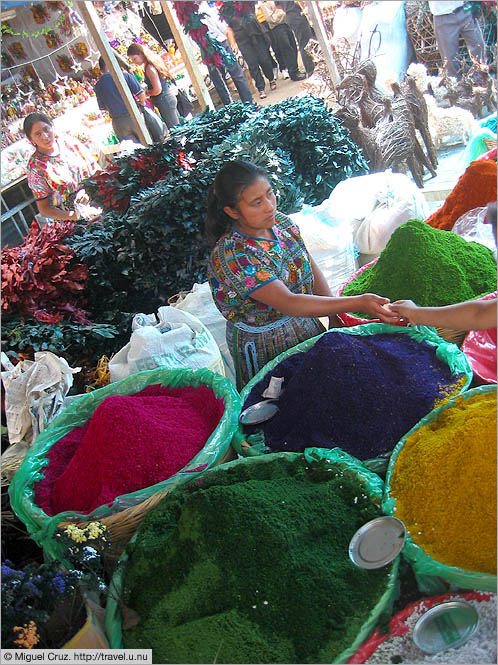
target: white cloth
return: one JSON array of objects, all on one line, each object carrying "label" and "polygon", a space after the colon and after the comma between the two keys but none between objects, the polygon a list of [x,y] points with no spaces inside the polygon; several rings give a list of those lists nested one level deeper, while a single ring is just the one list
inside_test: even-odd
[{"label": "white cloth", "polygon": [[428,4],[431,11],[434,16],[444,15],[453,13],[455,9],[465,4],[464,0],[434,0],[436,1],[429,0]]},{"label": "white cloth", "polygon": [[208,34],[214,39],[219,42],[223,42],[227,40],[226,30],[228,26],[225,22],[221,20],[215,7],[210,7],[208,3],[205,0],[199,4],[199,14],[206,14],[200,19],[208,28]]}]

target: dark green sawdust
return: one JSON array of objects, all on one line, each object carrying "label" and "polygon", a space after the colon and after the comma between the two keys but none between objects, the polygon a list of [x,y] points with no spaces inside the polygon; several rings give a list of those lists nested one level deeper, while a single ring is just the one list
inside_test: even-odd
[{"label": "dark green sawdust", "polygon": [[279,459],[257,464],[242,463],[210,474],[164,498],[142,523],[135,545],[129,547],[130,562],[125,575],[125,603],[141,616],[138,626],[123,632],[125,648],[152,648],[155,663],[333,663],[335,657],[351,644],[386,588],[390,567],[368,571],[355,567],[348,557],[349,540],[364,522],[379,516],[380,511],[362,491],[362,487],[355,476],[324,460],[310,463],[300,456],[291,460]]},{"label": "dark green sawdust", "polygon": [[[494,291],[497,287],[497,267],[491,250],[480,243],[470,242],[452,232],[433,228],[424,222],[417,220],[410,220],[395,230],[377,262],[354,279],[344,288],[342,296],[352,296],[370,292],[389,298],[392,302],[402,299],[410,299],[420,306],[442,306],[466,301]],[[360,317],[369,318],[361,312]]]}]

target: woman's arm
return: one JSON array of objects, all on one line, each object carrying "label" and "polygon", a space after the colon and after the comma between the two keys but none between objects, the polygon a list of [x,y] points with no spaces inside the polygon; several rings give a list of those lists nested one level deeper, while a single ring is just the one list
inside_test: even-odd
[{"label": "woman's arm", "polygon": [[36,201],[39,213],[45,217],[53,219],[62,220],[70,220],[74,221],[78,219],[77,215],[75,211],[66,211],[59,208],[54,207],[50,204],[49,197]]},{"label": "woman's arm", "polygon": [[359,311],[364,312],[387,323],[394,323],[399,321],[398,317],[382,306],[389,302],[388,299],[374,294],[365,294],[357,296],[341,297],[301,294],[293,294],[281,280],[275,280],[260,287],[251,293],[250,297],[271,307],[285,315],[299,317],[316,317],[329,316],[348,311]]},{"label": "woman's arm", "polygon": [[401,317],[408,320],[412,325],[425,325],[464,330],[482,330],[497,327],[497,299],[492,300],[469,301],[452,305],[437,307],[418,307],[412,300],[401,300],[389,305],[389,310]]},{"label": "woman's arm", "polygon": [[160,77],[158,72],[156,68],[151,64],[147,64],[145,70],[146,73],[152,87],[148,89],[146,94],[150,97],[151,96],[155,96],[161,94],[162,88]]}]

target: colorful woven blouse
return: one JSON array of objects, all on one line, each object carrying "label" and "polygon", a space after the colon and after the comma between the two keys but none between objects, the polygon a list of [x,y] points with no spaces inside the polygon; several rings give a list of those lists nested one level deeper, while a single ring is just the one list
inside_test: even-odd
[{"label": "colorful woven blouse", "polygon": [[249,296],[256,290],[271,281],[280,279],[292,293],[312,294],[313,275],[308,253],[297,227],[287,216],[277,212],[276,222],[272,228],[275,240],[265,239],[247,236],[233,228],[219,239],[210,257],[208,268],[208,277],[215,304],[225,318],[235,323],[241,322],[253,326],[263,326],[280,319],[283,315],[271,307],[257,301]]},{"label": "colorful woven blouse", "polygon": [[53,197],[51,203],[55,206],[61,205],[69,195],[77,190],[80,182],[96,172],[99,167],[95,159],[87,149],[76,139],[72,137],[57,138],[57,143],[59,147],[59,154],[53,156],[41,154],[38,150],[28,159],[27,170],[27,176],[28,184],[37,201],[48,197]]}]

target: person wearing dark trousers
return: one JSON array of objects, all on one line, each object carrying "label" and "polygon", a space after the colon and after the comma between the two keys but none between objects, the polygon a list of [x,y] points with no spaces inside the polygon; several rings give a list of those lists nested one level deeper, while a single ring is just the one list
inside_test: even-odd
[{"label": "person wearing dark trousers", "polygon": [[307,77],[304,73],[299,71],[297,61],[297,47],[293,32],[285,21],[286,17],[284,10],[276,6],[275,2],[269,0],[265,0],[259,5],[268,24],[274,38],[274,48],[277,59],[282,70],[282,60],[284,63],[289,75],[292,80],[302,80]]},{"label": "person wearing dark trousers", "polygon": [[304,50],[309,41],[314,35],[311,27],[306,17],[302,12],[301,8],[297,2],[291,1],[281,1],[275,3],[277,7],[283,9],[286,15],[286,22],[292,30],[296,39],[307,76],[312,76],[314,69],[314,63],[311,56]]},{"label": "person wearing dark trousers", "polygon": [[[199,14],[201,14],[201,22],[207,26],[209,36],[216,40],[222,48],[234,57],[235,62],[231,64],[224,64],[225,69],[228,71],[239,94],[241,101],[247,103],[253,103],[253,98],[243,71],[237,61],[234,53],[229,44],[229,40],[235,43],[233,33],[228,25],[220,19],[214,4],[204,1],[199,4]],[[232,101],[231,96],[228,88],[218,68],[212,65],[208,65],[208,69],[211,80],[217,91],[223,105],[229,105]]]},{"label": "person wearing dark trousers", "polygon": [[233,32],[236,43],[248,67],[259,93],[259,97],[262,99],[266,98],[265,87],[265,82],[261,70],[268,80],[272,90],[276,88],[276,83],[273,68],[273,62],[269,51],[270,41],[269,36],[264,32],[255,17],[248,21],[241,22],[240,19],[235,18],[230,21],[229,26]]},{"label": "person wearing dark trousers", "polygon": [[[136,142],[140,142],[134,123],[123,99],[120,94],[116,85],[111,75],[107,70],[106,64],[103,57],[100,55],[98,62],[99,67],[102,73],[94,88],[98,105],[101,110],[105,110],[111,118],[113,129],[119,141],[129,139]],[[127,72],[122,72],[130,91],[142,106],[146,103],[146,96],[144,91],[133,76]]]},{"label": "person wearing dark trousers", "polygon": [[464,39],[469,53],[481,63],[486,63],[486,49],[482,33],[478,23],[472,12],[472,2],[465,2],[461,0],[446,0],[444,1],[432,1],[428,3],[433,16],[434,29],[437,44],[442,60],[447,63],[447,75],[461,79],[463,72],[458,56],[460,36]]}]

